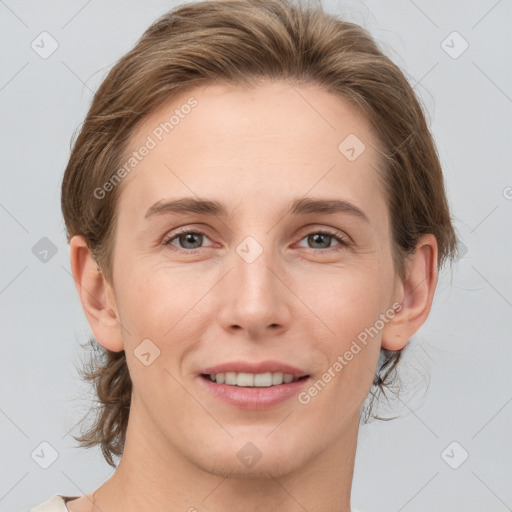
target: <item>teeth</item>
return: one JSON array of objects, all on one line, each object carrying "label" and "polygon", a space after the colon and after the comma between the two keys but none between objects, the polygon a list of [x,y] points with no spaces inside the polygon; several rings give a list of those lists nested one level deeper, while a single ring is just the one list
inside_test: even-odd
[{"label": "teeth", "polygon": [[[272,384],[275,385],[282,384],[280,383],[284,382],[284,374],[281,372],[276,372],[272,374]],[[291,374],[287,374],[288,377]],[[292,379],[293,381],[293,377],[292,375]]]},{"label": "teeth", "polygon": [[234,372],[228,372],[226,373],[225,374],[225,384],[232,385],[236,385],[237,374]]},{"label": "teeth", "polygon": [[247,386],[251,387],[259,385],[261,385],[260,381],[255,381],[255,377],[259,376],[248,373],[243,373],[241,372],[237,374],[236,379],[236,385],[239,386]]},{"label": "teeth", "polygon": [[290,383],[299,379],[290,374],[285,374],[281,372],[271,372],[256,374],[241,372],[227,372],[223,373],[211,374],[209,377],[213,382],[222,383],[229,385],[247,387],[268,387],[285,383]]}]

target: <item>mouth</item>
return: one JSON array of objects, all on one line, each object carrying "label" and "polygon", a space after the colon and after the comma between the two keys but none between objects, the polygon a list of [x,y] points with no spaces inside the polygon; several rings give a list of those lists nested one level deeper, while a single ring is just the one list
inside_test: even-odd
[{"label": "mouth", "polygon": [[203,385],[204,390],[214,397],[239,409],[254,410],[262,410],[276,406],[296,396],[308,383],[310,376],[304,369],[279,360],[250,361],[246,359],[228,361],[202,369],[198,374],[199,380]]},{"label": "mouth", "polygon": [[310,375],[294,376],[293,374],[280,372],[267,372],[258,374],[243,372],[223,372],[225,373],[207,374],[201,374],[201,377],[214,383],[240,387],[257,388],[265,388],[289,384],[302,380],[307,379]]},{"label": "mouth", "polygon": [[297,375],[277,371],[260,373],[236,372],[203,373],[199,374],[199,381],[204,384],[204,389],[217,399],[222,401],[241,410],[266,410],[292,399],[307,385],[311,375],[304,375],[299,372]]}]

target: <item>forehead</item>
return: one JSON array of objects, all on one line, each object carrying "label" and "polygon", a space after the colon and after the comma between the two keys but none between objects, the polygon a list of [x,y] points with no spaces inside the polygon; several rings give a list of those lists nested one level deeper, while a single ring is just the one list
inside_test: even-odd
[{"label": "forehead", "polygon": [[193,89],[174,98],[145,118],[133,135],[125,159],[145,146],[149,148],[121,183],[122,191],[118,207],[121,212],[127,205],[142,216],[155,201],[166,198],[199,196],[217,199],[234,208],[244,207],[251,199],[256,200],[258,208],[270,211],[274,205],[281,211],[282,203],[308,194],[338,196],[375,210],[376,217],[382,217],[385,206],[379,175],[378,143],[365,119],[358,110],[345,100],[314,85],[295,85],[285,82],[268,82],[249,87],[215,84]]}]

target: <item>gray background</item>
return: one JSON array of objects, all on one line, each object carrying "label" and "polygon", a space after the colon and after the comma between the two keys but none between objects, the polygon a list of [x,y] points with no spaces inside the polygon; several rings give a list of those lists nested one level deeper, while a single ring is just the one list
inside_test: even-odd
[{"label": "gray background", "polygon": [[[361,428],[354,476],[352,504],[357,511],[512,511],[512,445],[510,435],[512,421],[511,322],[511,230],[512,187],[511,164],[512,62],[512,1],[399,1],[323,2],[324,7],[368,28],[390,57],[404,70],[427,109],[445,173],[450,202],[463,243],[463,258],[441,276],[431,316],[411,342],[402,370],[405,391],[390,409],[402,417],[390,422],[373,422]],[[90,332],[70,274],[69,250],[65,240],[60,209],[60,182],[69,153],[69,139],[82,120],[95,90],[113,63],[126,52],[152,21],[177,3],[169,1],[0,1],[1,30],[0,83],[2,181],[0,203],[3,248],[1,256],[0,295],[2,318],[0,421],[1,434],[0,511],[20,511],[46,500],[53,493],[77,495],[92,491],[112,473],[98,449],[78,449],[69,433],[88,408],[88,387],[81,383],[75,370]],[[58,49],[44,60],[30,45],[45,30],[58,42]],[[41,238],[48,237],[58,252],[36,257]],[[51,450],[43,445],[44,458],[30,455],[47,441],[59,456],[46,470],[39,465],[51,463]],[[464,40],[452,35],[442,47],[442,41],[455,30],[470,46],[456,59]]]}]

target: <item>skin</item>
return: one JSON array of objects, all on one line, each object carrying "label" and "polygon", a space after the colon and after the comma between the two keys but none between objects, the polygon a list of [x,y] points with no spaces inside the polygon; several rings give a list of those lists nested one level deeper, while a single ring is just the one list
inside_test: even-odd
[{"label": "skin", "polygon": [[[437,244],[433,235],[424,235],[408,261],[406,279],[399,279],[392,262],[389,212],[380,176],[377,142],[365,118],[345,100],[312,85],[291,86],[284,82],[263,82],[251,88],[215,84],[183,94],[148,116],[132,137],[130,152],[140,147],[155,128],[193,95],[199,104],[122,180],[112,284],[99,273],[83,238],[76,235],[70,242],[72,270],[83,307],[96,340],[111,351],[125,350],[134,389],[124,454],[114,475],[94,492],[95,508],[90,494],[67,503],[71,512],[98,510],[111,512],[188,510],[231,511],[350,511],[350,495],[358,433],[360,407],[368,394],[377,366],[380,347],[400,351],[428,317],[437,280]],[[346,351],[357,336],[399,301],[403,307],[308,404],[301,404],[295,396],[264,411],[242,410],[209,395],[198,375],[202,368],[227,361],[276,359],[304,369],[314,383]],[[183,197],[210,199],[226,204],[228,216],[166,215],[145,219],[146,210],[158,200]],[[363,210],[369,222],[348,213],[287,215],[292,199],[306,197],[343,199]],[[355,134],[367,147],[352,163],[337,148],[348,134]],[[264,252],[250,264],[235,251],[247,236],[253,236]],[[147,337],[160,349],[160,356],[146,367],[133,352]],[[250,441],[263,456],[250,468],[241,463],[236,453]],[[322,243],[309,236],[327,228],[349,239],[348,247],[327,236]],[[191,238],[164,245],[180,226],[205,233]]]}]

